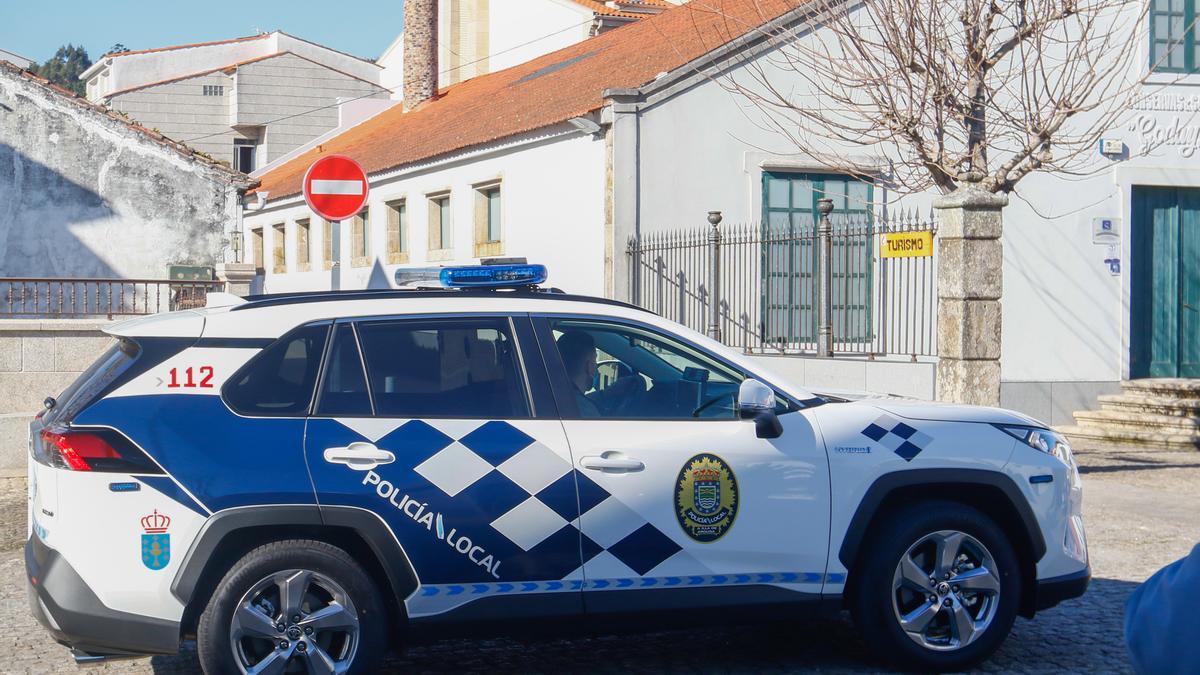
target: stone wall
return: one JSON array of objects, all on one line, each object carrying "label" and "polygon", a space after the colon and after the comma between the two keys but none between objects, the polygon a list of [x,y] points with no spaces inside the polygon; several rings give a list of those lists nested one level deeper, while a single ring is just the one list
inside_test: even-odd
[{"label": "stone wall", "polygon": [[222,261],[229,250],[227,234],[236,222],[240,205],[239,192],[253,181],[164,137],[85,101],[62,93],[36,77],[0,64],[0,277],[50,277],[165,278],[169,264],[211,265]]},{"label": "stone wall", "polygon": [[47,396],[57,396],[114,341],[100,331],[108,322],[69,320],[0,320],[0,473],[21,472],[26,462],[28,425]]}]

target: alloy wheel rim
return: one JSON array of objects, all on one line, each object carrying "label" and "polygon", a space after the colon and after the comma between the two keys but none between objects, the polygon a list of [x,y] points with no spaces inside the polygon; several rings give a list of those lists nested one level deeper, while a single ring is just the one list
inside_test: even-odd
[{"label": "alloy wheel rim", "polygon": [[240,670],[249,675],[276,675],[296,673],[326,674],[347,672],[357,652],[360,630],[357,612],[349,595],[340,585],[323,575],[307,570],[291,569],[278,572],[259,580],[240,599],[230,624],[230,644]]},{"label": "alloy wheel rim", "polygon": [[984,634],[996,616],[1001,592],[1000,578],[993,556],[980,541],[965,533],[953,530],[940,530],[926,535],[913,544],[901,557],[893,575],[892,600],[895,618],[906,635],[922,647],[937,651],[956,651],[973,643]]}]

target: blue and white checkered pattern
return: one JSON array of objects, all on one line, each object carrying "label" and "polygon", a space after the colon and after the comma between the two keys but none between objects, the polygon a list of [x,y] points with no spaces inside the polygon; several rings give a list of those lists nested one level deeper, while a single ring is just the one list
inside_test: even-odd
[{"label": "blue and white checkered pattern", "polygon": [[[498,514],[490,526],[527,553],[551,539],[562,540],[565,528],[582,542],[583,562],[596,561],[590,568],[602,569],[607,577],[641,577],[681,551],[682,547],[581,472],[574,469],[569,461],[507,422],[492,421],[480,424],[460,437],[416,466],[414,470],[450,497],[468,496],[479,503],[485,503]],[[581,518],[586,518],[586,534],[580,534]]]},{"label": "blue and white checkered pattern", "polygon": [[420,590],[420,595],[426,597],[438,596],[512,594],[589,590],[618,590],[638,588],[675,588],[705,586],[730,586],[760,584],[835,583],[845,583],[846,574],[839,573],[798,572],[729,574],[623,578],[530,582],[459,584],[425,585]]},{"label": "blue and white checkered pattern", "polygon": [[906,461],[910,462],[925,449],[934,440],[930,436],[901,421],[887,415],[882,415],[873,423],[867,426],[861,433],[867,437],[895,453]]}]

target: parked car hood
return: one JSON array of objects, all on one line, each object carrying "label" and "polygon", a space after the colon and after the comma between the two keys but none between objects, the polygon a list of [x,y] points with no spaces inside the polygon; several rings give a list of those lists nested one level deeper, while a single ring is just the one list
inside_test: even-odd
[{"label": "parked car hood", "polygon": [[1047,425],[1029,416],[1010,410],[991,407],[942,403],[891,397],[859,399],[858,404],[870,405],[895,416],[916,420],[968,422],[995,424],[1010,424],[1046,427]]}]

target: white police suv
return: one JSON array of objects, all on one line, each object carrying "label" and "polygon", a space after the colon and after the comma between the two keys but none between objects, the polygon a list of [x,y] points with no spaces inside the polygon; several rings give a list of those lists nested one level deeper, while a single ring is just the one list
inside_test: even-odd
[{"label": "white police suv", "polygon": [[657,623],[791,618],[804,612],[848,608],[878,655],[906,668],[957,669],[986,658],[1002,643],[1016,619],[1084,592],[1090,579],[1078,473],[1067,442],[1038,422],[1003,410],[886,399],[847,401],[806,392],[716,342],[634,306],[538,288],[545,270],[532,264],[441,269],[441,289],[275,295],[133,320],[109,328],[117,343],[42,413],[32,426],[27,570],[32,612],[79,660],[171,653],[194,635],[207,673],[369,672],[389,642],[470,625],[498,631],[576,619],[594,627],[653,617]]}]

